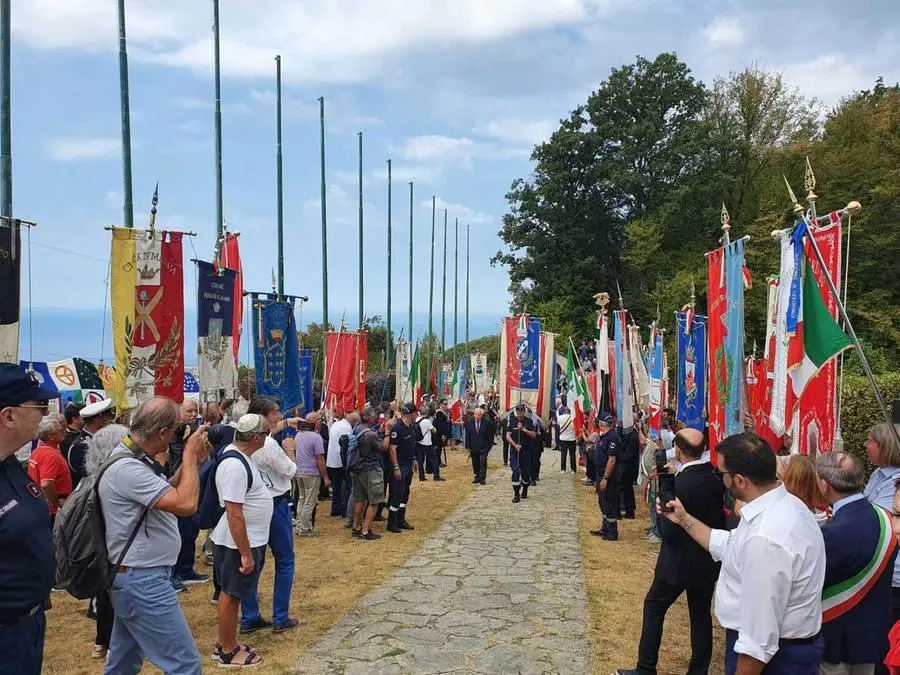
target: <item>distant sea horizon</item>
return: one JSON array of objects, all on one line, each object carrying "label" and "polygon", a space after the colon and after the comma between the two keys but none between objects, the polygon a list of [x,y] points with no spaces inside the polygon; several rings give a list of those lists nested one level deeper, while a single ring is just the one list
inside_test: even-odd
[{"label": "distant sea horizon", "polygon": [[[57,361],[77,356],[92,362],[111,365],[114,361],[110,314],[100,309],[35,308],[31,316],[24,306],[20,319],[20,361]],[[501,315],[469,314],[469,340],[498,334]],[[195,311],[185,311],[185,366],[196,366],[197,316]],[[428,313],[413,313],[414,337],[419,340],[427,331]],[[301,331],[310,323],[321,322],[321,314],[305,310],[302,315],[299,311],[295,313]],[[409,334],[406,328],[407,313],[393,313],[392,330],[397,338],[402,328],[404,337]],[[246,338],[249,327],[245,321],[245,335],[242,341],[239,357],[242,364],[249,364],[252,359]],[[453,346],[453,318],[450,314],[447,318],[447,346]],[[464,314],[458,317],[458,340],[464,342]],[[348,327],[353,330],[357,324],[357,313],[349,314],[344,319]],[[440,334],[440,314],[434,317],[434,331]],[[339,315],[328,321],[336,323],[340,321]],[[30,333],[33,326],[33,341]]]}]

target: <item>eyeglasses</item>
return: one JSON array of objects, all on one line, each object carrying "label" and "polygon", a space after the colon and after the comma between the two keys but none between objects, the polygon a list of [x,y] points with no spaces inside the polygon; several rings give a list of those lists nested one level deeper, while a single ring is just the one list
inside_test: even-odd
[{"label": "eyeglasses", "polygon": [[19,408],[36,409],[41,411],[43,415],[47,415],[49,411],[49,401],[40,401],[34,405],[25,405],[27,404],[12,406],[9,407]]},{"label": "eyeglasses", "polygon": [[735,475],[736,472],[727,471],[723,471],[717,467],[715,467],[714,470],[714,475],[720,479],[721,480],[722,480],[724,475],[727,474],[731,475]]}]

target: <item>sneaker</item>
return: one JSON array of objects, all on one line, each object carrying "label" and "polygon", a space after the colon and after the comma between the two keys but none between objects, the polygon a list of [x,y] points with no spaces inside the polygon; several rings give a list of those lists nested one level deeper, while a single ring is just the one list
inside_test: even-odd
[{"label": "sneaker", "polygon": [[565,474],[567,473],[566,469],[561,469],[560,472],[561,474]]},{"label": "sneaker", "polygon": [[201,584],[209,582],[209,576],[197,573],[193,570],[186,574],[178,577],[179,581],[186,586],[191,585]]},{"label": "sneaker", "polygon": [[369,541],[381,539],[381,535],[378,534],[370,531],[360,535],[360,538],[364,540],[369,540]]},{"label": "sneaker", "polygon": [[364,535],[362,535],[362,530],[360,529],[352,528],[351,531],[351,536],[354,538],[360,538]]},{"label": "sneaker", "polygon": [[256,632],[260,630],[270,628],[273,626],[272,622],[265,619],[260,616],[254,622],[246,624],[242,622],[238,631],[242,634],[248,634]]},{"label": "sneaker", "polygon": [[348,529],[350,529],[353,527],[353,523],[352,519],[345,518],[344,527]]},{"label": "sneaker", "polygon": [[519,495],[515,495],[512,499],[512,503],[519,503],[520,501],[520,497]]},{"label": "sneaker", "polygon": [[219,603],[220,592],[219,591],[215,591],[212,596],[211,599],[211,604],[216,605],[220,604]]},{"label": "sneaker", "polygon": [[288,618],[284,623],[274,624],[272,629],[273,633],[280,633],[295,629],[300,626],[300,621],[292,618]]},{"label": "sneaker", "polygon": [[95,644],[92,649],[90,657],[94,659],[101,659],[107,657],[108,648],[103,646],[104,645]]},{"label": "sneaker", "polygon": [[595,487],[595,482],[590,480],[584,480],[583,479],[582,484],[587,487]]},{"label": "sneaker", "polygon": [[651,533],[648,537],[648,541],[653,544],[658,544],[662,542],[662,540],[660,536],[656,534]]},{"label": "sneaker", "polygon": [[186,586],[178,579],[172,579],[172,585],[176,593],[181,593],[186,591]]},{"label": "sneaker", "polygon": [[438,482],[442,482],[446,481],[446,479],[442,477],[437,477],[433,478],[433,480]]},{"label": "sneaker", "polygon": [[606,534],[605,530],[599,529],[597,530],[590,530],[590,534],[594,536],[601,537],[602,537]]}]

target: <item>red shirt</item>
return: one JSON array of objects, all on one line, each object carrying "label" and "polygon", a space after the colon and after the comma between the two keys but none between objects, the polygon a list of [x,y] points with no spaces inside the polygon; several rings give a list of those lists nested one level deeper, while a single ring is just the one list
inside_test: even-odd
[{"label": "red shirt", "polygon": [[[57,494],[61,499],[70,495],[73,490],[71,474],[67,462],[58,449],[39,443],[31,455],[28,462],[28,474],[31,479],[40,486],[42,481],[54,480]],[[58,508],[50,503],[51,514],[56,514]]]}]

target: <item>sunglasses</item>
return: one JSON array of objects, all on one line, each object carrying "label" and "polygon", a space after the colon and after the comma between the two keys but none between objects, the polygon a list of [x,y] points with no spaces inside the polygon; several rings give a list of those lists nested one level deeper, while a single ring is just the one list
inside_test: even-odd
[{"label": "sunglasses", "polygon": [[727,471],[723,471],[717,467],[715,467],[714,470],[714,475],[720,479],[721,481],[725,474],[734,475],[735,475],[736,472]]},{"label": "sunglasses", "polygon": [[36,409],[42,412],[42,415],[47,415],[49,411],[49,401],[40,401],[36,404],[30,405],[25,405],[9,406],[12,407],[17,408]]}]

